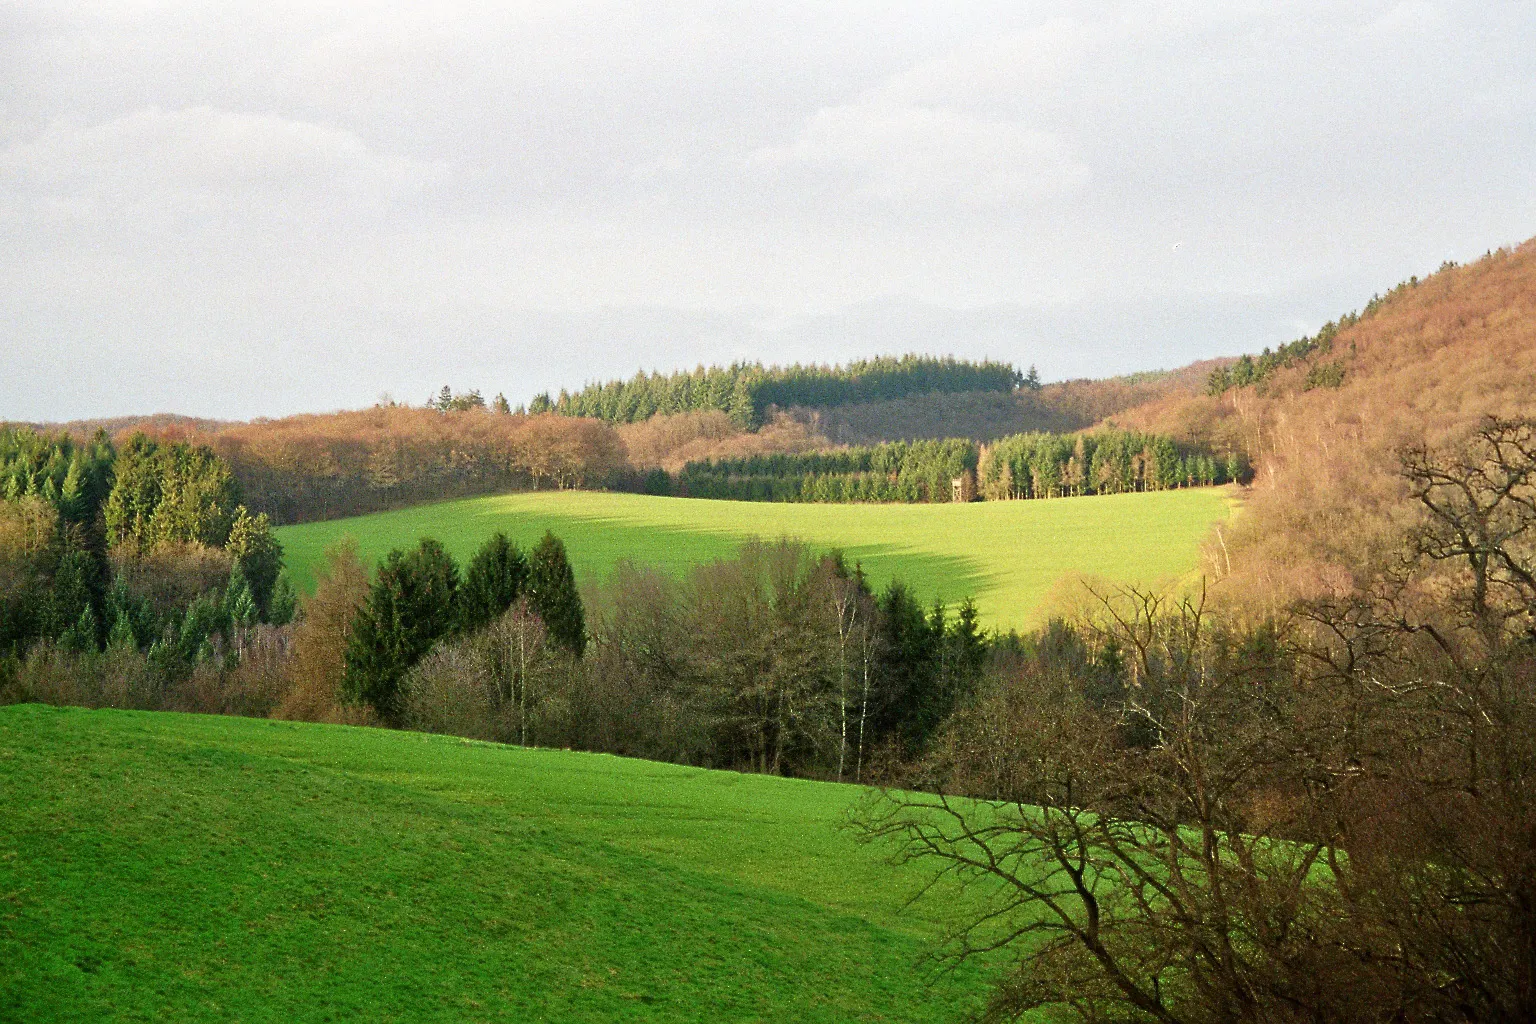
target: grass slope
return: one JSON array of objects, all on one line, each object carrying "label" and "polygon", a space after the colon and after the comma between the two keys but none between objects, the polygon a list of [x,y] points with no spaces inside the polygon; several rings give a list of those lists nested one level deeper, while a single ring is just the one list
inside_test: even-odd
[{"label": "grass slope", "polygon": [[1071,572],[1117,580],[1148,582],[1184,575],[1196,567],[1199,545],[1214,524],[1229,515],[1229,490],[1208,488],[1054,500],[922,505],[874,504],[781,504],[671,498],[595,492],[539,492],[453,501],[354,518],[280,528],[278,534],[298,586],[310,590],[325,548],[347,535],[357,538],[364,560],[377,561],[393,547],[411,545],[421,536],[434,536],[462,560],[498,528],[526,547],[550,529],[565,540],[579,579],[604,578],[619,559],[657,564],[671,571],[730,556],[744,538],[792,536],[824,548],[839,547],[863,565],[876,585],[901,577],[924,599],[937,594],[950,603],[974,595],[988,625],[1006,628],[1032,625],[1051,586]]},{"label": "grass slope", "polygon": [[600,755],[504,747],[418,734],[216,717],[12,706],[0,715],[0,1020],[437,1021],[940,1021],[974,1010],[984,986],[979,967],[944,975],[914,966],[938,933],[941,898],[901,911],[902,895],[917,885],[838,825],[861,791],[848,786],[699,770]]}]

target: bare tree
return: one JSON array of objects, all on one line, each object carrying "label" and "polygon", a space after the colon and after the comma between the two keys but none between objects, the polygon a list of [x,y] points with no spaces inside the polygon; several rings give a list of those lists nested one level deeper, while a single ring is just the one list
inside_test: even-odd
[{"label": "bare tree", "polygon": [[960,884],[982,908],[951,935],[941,955],[957,960],[1015,950],[1016,963],[994,992],[986,1019],[1012,1020],[1032,1010],[1050,1009],[1089,1021],[1213,1021],[1392,1020],[1404,1002],[1402,972],[1344,934],[1334,802],[1321,795],[1346,771],[1329,717],[1310,705],[1311,693],[1295,685],[1282,644],[1261,647],[1212,627],[1199,597],[1174,600],[1134,588],[1101,594],[1092,633],[1107,650],[1123,652],[1127,663],[1121,691],[1093,701],[1070,670],[1030,663],[1024,678],[1003,681],[956,717],[927,770],[938,792],[890,791],[872,802],[858,821],[867,837],[895,843],[899,859],[931,862],[933,885]]}]

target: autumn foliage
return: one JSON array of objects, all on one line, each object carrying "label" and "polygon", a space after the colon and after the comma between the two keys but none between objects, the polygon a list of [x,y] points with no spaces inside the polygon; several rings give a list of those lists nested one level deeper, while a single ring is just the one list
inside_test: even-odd
[{"label": "autumn foliage", "polygon": [[250,506],[283,523],[332,518],[450,497],[524,488],[602,486],[627,469],[624,445],[614,428],[597,420],[556,416],[498,414],[479,409],[445,413],[429,408],[384,405],[365,410],[305,415],[209,428],[168,423],[153,433],[207,444],[228,463]]},{"label": "autumn foliage", "polygon": [[[1371,566],[1393,557],[1394,539],[1417,514],[1398,469],[1398,452],[1416,445],[1441,445],[1466,439],[1490,415],[1512,417],[1536,415],[1536,239],[1511,249],[1501,249],[1465,266],[1449,264],[1424,280],[1412,279],[1372,302],[1359,320],[1333,336],[1330,351],[1273,372],[1258,386],[1233,388],[1219,395],[1172,397],[1118,414],[1112,422],[1248,455],[1256,469],[1256,482],[1234,529],[1211,553],[1210,570],[1224,581],[1221,591],[1260,610],[1277,608],[1291,597],[1347,592]],[[1339,386],[1317,386],[1319,363],[1342,368]]]}]

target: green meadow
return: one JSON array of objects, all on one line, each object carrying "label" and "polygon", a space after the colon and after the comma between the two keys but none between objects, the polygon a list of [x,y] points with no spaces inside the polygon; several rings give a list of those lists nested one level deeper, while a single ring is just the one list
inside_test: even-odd
[{"label": "green meadow", "polygon": [[859,843],[842,822],[864,791],[851,786],[702,770],[593,754],[506,747],[414,733],[245,719],[20,705],[0,708],[0,1021],[85,1021],[947,1021],[974,1011],[987,986],[982,966],[946,973],[922,962],[958,901],[944,891],[905,907],[921,876],[886,864],[887,851]]},{"label": "green meadow", "polygon": [[311,590],[325,549],[347,535],[356,539],[364,559],[375,563],[391,550],[430,535],[463,560],[497,529],[527,547],[551,529],[565,541],[580,581],[602,581],[623,558],[680,573],[692,565],[730,557],[744,539],[795,537],[819,548],[837,548],[862,565],[877,587],[900,577],[924,600],[936,595],[949,603],[974,596],[988,626],[1020,629],[1036,623],[1054,586],[1065,577],[1078,573],[1115,581],[1152,583],[1180,578],[1197,567],[1200,544],[1232,508],[1229,488],[1204,488],[1050,500],[951,504],[787,504],[706,500],[581,491],[524,493],[453,501],[346,519],[284,527],[277,532],[299,589]]}]

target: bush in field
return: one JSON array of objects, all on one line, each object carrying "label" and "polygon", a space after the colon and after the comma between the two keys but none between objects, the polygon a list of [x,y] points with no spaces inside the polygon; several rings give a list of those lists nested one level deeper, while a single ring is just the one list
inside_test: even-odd
[{"label": "bush in field", "polygon": [[326,551],[326,566],[321,571],[314,594],[304,600],[298,622],[294,629],[290,669],[292,685],[276,713],[279,718],[309,721],[334,722],[355,720],[357,710],[344,701],[345,660],[354,622],[361,607],[367,602],[370,593],[369,572],[358,556],[356,541],[349,538]]}]

